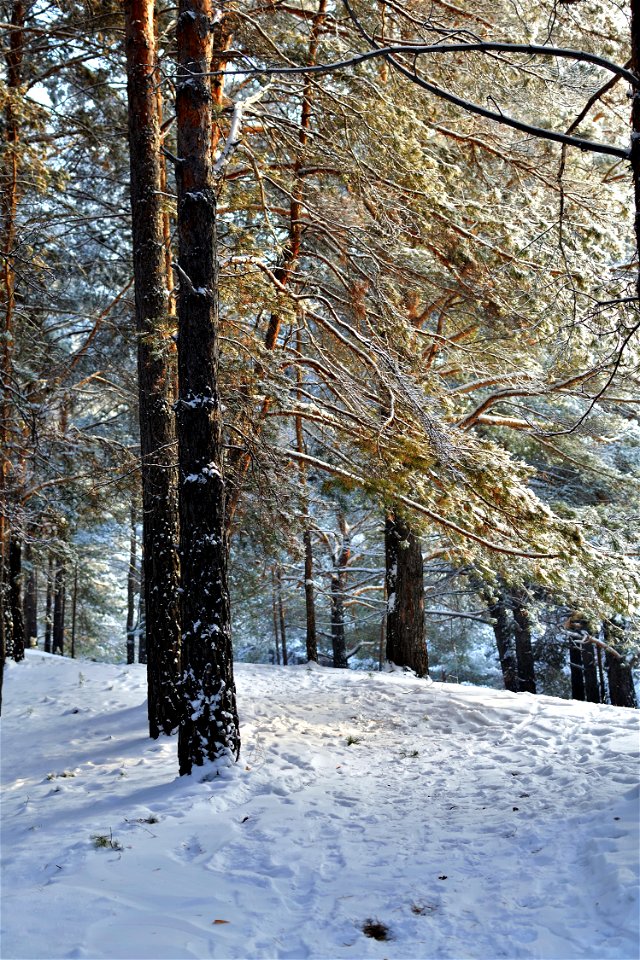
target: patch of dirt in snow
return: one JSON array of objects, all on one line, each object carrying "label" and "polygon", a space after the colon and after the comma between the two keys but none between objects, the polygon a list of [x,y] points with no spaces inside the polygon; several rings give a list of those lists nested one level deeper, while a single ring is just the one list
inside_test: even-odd
[{"label": "patch of dirt in snow", "polygon": [[[229,775],[211,782],[177,775],[174,741],[147,739],[144,668],[75,662],[30,651],[26,663],[8,666],[3,724],[3,958],[16,958],[319,958],[589,958],[630,960],[638,954],[638,712],[609,707],[421,681],[407,675],[236,665],[243,743],[241,761]],[[390,932],[386,942],[365,931],[370,923]],[[96,849],[96,835],[113,841]]]}]

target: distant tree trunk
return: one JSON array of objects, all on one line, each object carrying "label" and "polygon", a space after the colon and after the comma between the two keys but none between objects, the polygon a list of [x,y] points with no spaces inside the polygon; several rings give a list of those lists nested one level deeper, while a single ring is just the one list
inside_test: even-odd
[{"label": "distant tree trunk", "polygon": [[15,535],[10,538],[9,553],[10,603],[12,623],[12,655],[15,662],[24,659],[25,653],[25,638],[22,593],[22,543]]},{"label": "distant tree trunk", "polygon": [[280,627],[280,634],[282,649],[282,662],[284,666],[288,665],[288,659],[286,635],[285,613],[282,586],[282,575],[280,565],[276,569],[276,579],[279,623]]},{"label": "distant tree trunk", "polygon": [[135,599],[137,575],[136,565],[137,543],[136,520],[135,507],[131,507],[130,550],[127,583],[127,605],[126,638],[127,664],[133,664],[135,660]]},{"label": "distant tree trunk", "polygon": [[599,645],[596,649],[599,684],[600,703],[606,703],[606,687],[603,660],[603,652]]},{"label": "distant tree trunk", "polygon": [[305,582],[306,639],[306,648],[307,660],[317,662],[318,658],[315,610],[315,602],[313,572],[313,548],[311,532],[308,527],[304,532],[305,560],[304,572]]},{"label": "distant tree trunk", "polygon": [[76,654],[76,639],[77,617],[78,585],[78,563],[76,559],[74,566],[74,574],[72,600],[71,623],[71,658],[75,658]]},{"label": "distant tree trunk", "polygon": [[65,621],[66,585],[65,579],[66,573],[63,562],[58,562],[56,569],[55,580],[54,600],[53,623],[53,654],[64,655]]},{"label": "distant tree trunk", "polygon": [[181,616],[183,635],[182,683],[183,711],[179,732],[178,753],[180,775],[208,762],[237,760],[241,747],[233,670],[230,605],[227,581],[228,541],[226,534],[222,420],[219,396],[219,328],[216,220],[216,202],[212,180],[211,149],[212,112],[210,76],[213,12],[211,0],[179,0],[177,27],[178,76],[176,85],[178,233],[179,240],[178,355],[179,398],[176,409],[180,475]]},{"label": "distant tree trunk", "polygon": [[585,693],[585,699],[590,702],[599,703],[601,701],[595,652],[593,644],[585,642],[582,649],[582,657],[584,673]]},{"label": "distant tree trunk", "polygon": [[526,597],[522,594],[514,594],[513,599],[513,608],[515,645],[518,675],[518,686],[520,692],[536,693],[535,669],[532,642],[530,617]]},{"label": "distant tree trunk", "polygon": [[582,656],[582,646],[571,643],[569,649],[570,674],[571,682],[571,695],[572,699],[584,701],[585,697],[584,668]]},{"label": "distant tree trunk", "polygon": [[144,566],[144,550],[141,548],[140,567],[140,590],[138,596],[138,613],[136,630],[138,641],[138,662],[142,664],[147,664],[146,625],[145,592],[142,585],[145,583]]},{"label": "distant tree trunk", "polygon": [[273,620],[275,651],[275,661],[278,666],[281,662],[279,639],[280,635],[279,615],[278,606],[275,566],[272,570],[272,606]]},{"label": "distant tree trunk", "polygon": [[502,592],[495,592],[488,588],[483,588],[482,594],[487,604],[487,610],[493,622],[492,623],[505,689],[511,692],[519,692],[517,665],[514,644],[514,631],[505,597]]},{"label": "distant tree trunk", "polygon": [[345,597],[347,586],[347,571],[351,553],[350,532],[344,516],[341,512],[338,517],[338,524],[340,532],[340,538],[332,557],[333,567],[331,577],[331,628],[333,659],[333,668],[348,669],[345,629]]},{"label": "distant tree trunk", "polygon": [[46,602],[45,613],[45,628],[44,651],[48,653],[52,653],[52,631],[53,619],[52,614],[54,585],[53,562],[53,557],[49,554],[47,569]]},{"label": "distant tree trunk", "polygon": [[31,545],[27,544],[25,548],[26,579],[24,595],[24,607],[25,641],[27,646],[37,646],[38,628],[38,618],[37,614],[38,600],[38,573],[34,560]]},{"label": "distant tree trunk", "polygon": [[385,526],[385,552],[387,603],[386,658],[397,665],[409,667],[420,677],[428,675],[428,656],[425,635],[424,610],[424,575],[421,542],[412,532],[408,523],[392,511],[387,516]]},{"label": "distant tree trunk", "polygon": [[138,364],[140,427],[143,503],[143,541],[146,559],[144,584],[146,620],[149,730],[151,738],[174,732],[179,723],[182,707],[178,686],[180,646],[178,535],[178,515],[175,464],[175,435],[172,407],[174,399],[169,355],[172,343],[168,334],[167,280],[163,221],[159,84],[160,80],[157,64],[153,0],[124,0],[125,17],[132,224]]},{"label": "distant tree trunk", "polygon": [[[633,679],[632,665],[622,655],[618,656],[607,650],[605,656],[608,676],[610,701],[612,705],[621,707],[634,708],[638,706]],[[604,624],[605,641],[612,647],[621,646],[624,638],[624,628],[609,619]]]}]

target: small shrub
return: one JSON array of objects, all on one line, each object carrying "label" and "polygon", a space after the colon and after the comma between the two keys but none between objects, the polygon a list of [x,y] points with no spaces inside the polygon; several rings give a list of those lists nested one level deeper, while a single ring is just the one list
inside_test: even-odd
[{"label": "small shrub", "polygon": [[94,835],[91,838],[96,849],[100,849],[107,848],[119,851],[124,849],[121,843],[113,838],[111,830],[109,835],[104,834]]},{"label": "small shrub", "polygon": [[365,936],[372,938],[378,941],[388,941],[392,939],[390,929],[384,924],[376,920],[369,918],[364,923],[361,929]]},{"label": "small shrub", "polygon": [[361,742],[361,738],[356,736],[349,735],[347,738],[346,743],[349,746],[357,744]]}]

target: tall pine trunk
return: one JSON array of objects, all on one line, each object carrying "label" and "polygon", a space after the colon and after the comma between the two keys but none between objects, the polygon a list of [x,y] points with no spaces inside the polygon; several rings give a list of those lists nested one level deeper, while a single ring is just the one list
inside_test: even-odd
[{"label": "tall pine trunk", "polygon": [[126,632],[126,650],[127,664],[133,664],[135,660],[135,601],[137,573],[136,568],[137,540],[135,508],[132,504],[130,522],[130,551],[127,580],[127,609]]},{"label": "tall pine trunk", "polygon": [[569,649],[570,678],[571,682],[571,698],[577,700],[585,701],[584,667],[582,657],[582,647],[571,642]]},{"label": "tall pine trunk", "polygon": [[317,662],[318,658],[315,607],[315,594],[313,576],[313,547],[311,531],[308,527],[304,532],[305,559],[304,566],[305,609],[306,629],[306,648],[307,660]]},{"label": "tall pine trunk", "polygon": [[31,544],[26,544],[24,553],[26,578],[24,592],[24,610],[25,642],[28,647],[37,646],[38,628],[38,571],[34,559]]},{"label": "tall pine trunk", "polygon": [[[631,708],[637,708],[638,704],[634,686],[632,666],[625,658],[623,654],[617,656],[608,649],[605,656],[607,669],[610,703],[615,706]],[[624,628],[610,619],[604,622],[604,634],[606,643],[612,647],[619,647],[623,645],[624,637]]]},{"label": "tall pine trunk", "polygon": [[518,688],[520,692],[536,693],[535,665],[532,644],[532,637],[530,617],[526,595],[517,592],[513,597],[512,607],[514,622],[515,645],[518,675]]},{"label": "tall pine trunk", "polygon": [[428,655],[425,634],[424,611],[424,575],[421,542],[411,530],[408,523],[394,512],[388,514],[385,525],[385,554],[387,603],[386,658],[398,666],[405,666],[413,670],[420,677],[428,675]]},{"label": "tall pine trunk", "polygon": [[[1,254],[2,264],[0,271],[2,310],[0,377],[0,662],[2,669],[0,676],[0,697],[6,656],[13,647],[14,628],[12,610],[15,589],[11,572],[12,560],[12,542],[10,498],[14,465],[12,461],[11,425],[14,413],[12,391],[13,387],[15,290],[15,262],[17,239],[17,214],[20,186],[20,127],[19,98],[23,77],[24,31],[27,10],[25,0],[14,0],[11,9],[11,30],[5,32],[4,51],[6,91],[3,114],[3,151],[0,175]],[[24,649],[24,638],[20,639],[20,622],[18,628],[18,648]]]},{"label": "tall pine trunk", "polygon": [[333,569],[331,575],[331,629],[333,660],[333,667],[343,669],[348,668],[345,628],[345,597],[347,586],[347,573],[351,552],[351,545],[349,531],[345,516],[341,513],[338,518],[340,537],[332,556]]},{"label": "tall pine trunk", "polygon": [[231,762],[239,756],[240,738],[233,671],[230,607],[227,578],[228,542],[225,533],[225,499],[223,434],[218,381],[219,347],[216,204],[212,181],[211,145],[212,115],[210,68],[212,49],[213,10],[211,0],[180,0],[177,25],[178,74],[176,83],[178,231],[179,243],[178,352],[178,381],[177,426],[180,476],[179,481],[181,582],[183,714],[179,730],[178,753],[180,774],[187,774],[207,761]]},{"label": "tall pine trunk", "polygon": [[54,582],[54,564],[53,557],[49,554],[47,568],[46,598],[45,611],[45,624],[44,651],[48,653],[52,653],[53,604]]},{"label": "tall pine trunk", "polygon": [[157,66],[153,0],[125,0],[126,46],[132,224],[138,364],[141,459],[142,468],[144,571],[149,732],[155,740],[161,733],[170,734],[179,725],[181,702],[178,687],[180,646],[178,532],[178,516],[175,461],[175,434],[172,407],[174,399],[170,366],[170,339],[168,327],[167,279],[161,189],[162,184],[159,97],[160,76]]},{"label": "tall pine trunk", "polygon": [[52,633],[52,653],[62,655],[64,654],[65,628],[66,584],[65,580],[66,574],[64,565],[62,561],[58,561],[56,568],[54,588],[53,618]]},{"label": "tall pine trunk", "polygon": [[22,543],[15,535],[10,538],[9,553],[9,570],[10,604],[12,624],[12,655],[15,662],[24,659],[25,651],[25,637],[22,592]]},{"label": "tall pine trunk", "polygon": [[487,609],[491,618],[505,689],[511,692],[519,692],[517,667],[514,644],[514,634],[513,627],[504,593],[483,588],[482,594],[487,604]]}]

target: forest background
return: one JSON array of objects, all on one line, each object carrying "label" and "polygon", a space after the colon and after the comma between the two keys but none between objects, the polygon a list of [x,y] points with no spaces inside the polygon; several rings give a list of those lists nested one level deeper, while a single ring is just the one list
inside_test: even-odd
[{"label": "forest background", "polygon": [[[633,706],[640,588],[637,542],[639,499],[637,248],[634,231],[634,130],[640,131],[635,75],[639,45],[634,10],[621,3],[430,3],[234,2],[169,4],[2,2],[2,237],[1,584],[3,653],[18,659],[36,637],[46,650],[77,656],[150,660],[150,733],[175,730],[189,651],[202,639],[184,587],[210,575],[222,598],[206,643],[226,616],[226,551],[236,658],[286,662],[288,658],[373,667],[388,659],[426,674],[425,625],[433,676]],[[212,564],[188,552],[186,497],[212,492],[225,506],[212,509],[220,557]],[[195,116],[208,138],[204,191],[194,190],[187,132]],[[184,386],[200,352],[215,364],[213,394]],[[307,68],[348,61],[377,47],[394,51],[320,73]],[[200,309],[213,345],[185,331]],[[150,208],[161,244],[146,238],[140,212]],[[198,41],[208,66],[199,73],[184,55]],[[196,279],[205,247],[211,254],[207,282]],[[187,468],[187,438],[195,439],[197,469]],[[225,460],[206,454],[218,431]],[[156,525],[158,502],[174,504]],[[141,269],[151,281],[142,303]],[[211,29],[187,36],[205,18]]]}]

